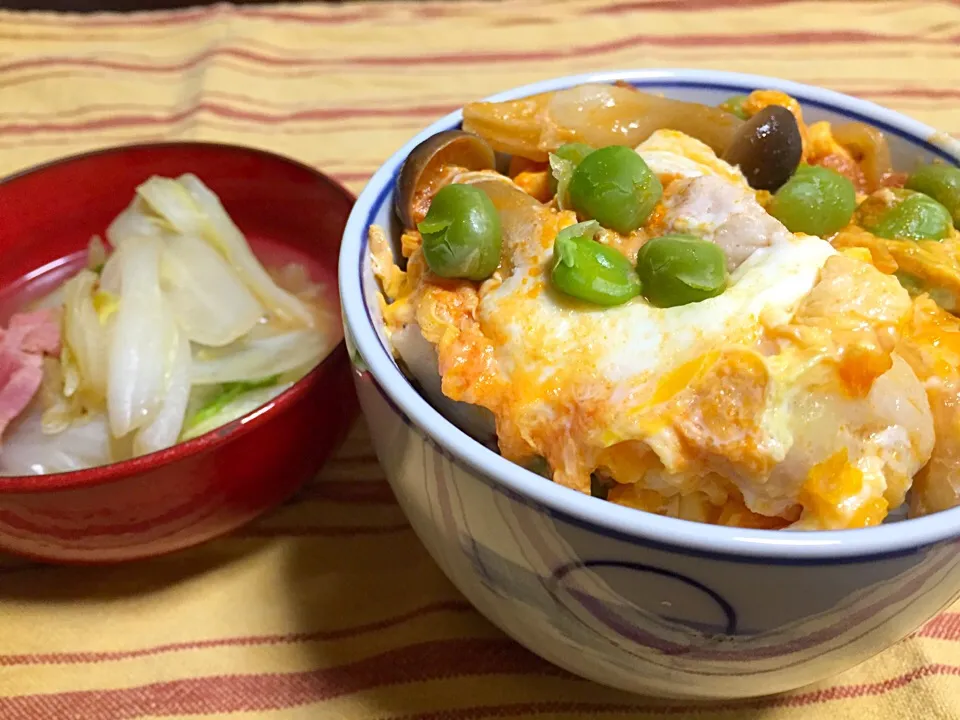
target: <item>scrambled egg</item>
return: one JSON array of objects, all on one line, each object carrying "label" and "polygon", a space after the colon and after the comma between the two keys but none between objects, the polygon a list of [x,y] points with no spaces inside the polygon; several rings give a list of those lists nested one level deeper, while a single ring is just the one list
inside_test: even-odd
[{"label": "scrambled egg", "polygon": [[577,217],[539,202],[509,179],[492,172],[463,173],[451,180],[482,186],[501,213],[504,254],[499,272],[482,284],[437,278],[427,270],[415,231],[402,236],[406,271],[396,266],[383,231],[371,227],[372,263],[384,290],[382,309],[393,347],[433,401],[476,435],[494,427],[502,455],[528,467],[545,460],[555,481],[589,494],[592,480],[607,488],[610,501],[652,512],[711,523],[758,528],[835,529],[875,525],[903,501],[914,477],[935,453],[934,415],[919,373],[933,376],[942,357],[928,358],[929,342],[918,329],[905,347],[904,326],[928,327],[934,321],[917,316],[911,297],[894,277],[878,271],[863,248],[837,249],[821,238],[792,234],[765,212],[739,170],[724,163],[705,144],[674,131],[659,131],[637,149],[664,185],[664,196],[644,228],[626,238],[606,230],[598,238],[632,258],[648,238],[674,231],[697,234],[725,247],[731,282],[724,294],[699,303],[660,310],[639,298],[611,309],[587,306],[552,290],[549,279],[554,238]]}]

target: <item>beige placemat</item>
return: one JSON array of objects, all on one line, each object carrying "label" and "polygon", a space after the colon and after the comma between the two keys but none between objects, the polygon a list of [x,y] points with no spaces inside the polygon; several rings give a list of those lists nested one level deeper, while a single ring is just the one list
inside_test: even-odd
[{"label": "beige placemat", "polygon": [[[360,427],[333,463],[291,503],[231,537],[155,561],[103,569],[42,568],[13,558],[0,558],[0,719],[21,720],[221,717],[295,720],[301,718],[474,720],[483,718],[694,717],[702,718],[870,720],[960,718],[960,613],[948,612],[890,651],[829,683],[781,697],[705,706],[632,697],[567,676],[511,642],[473,611],[428,558],[395,503]],[[0,13],[0,174],[76,151],[148,138],[212,139],[268,148],[324,168],[356,192],[383,160],[426,123],[469,100],[529,81],[587,70],[659,66],[720,68],[781,76],[849,92],[909,113],[948,132],[960,132],[960,6],[955,2],[775,2],[768,0],[577,0],[570,2],[361,3],[233,8],[226,6],[133,16],[63,16]]]}]

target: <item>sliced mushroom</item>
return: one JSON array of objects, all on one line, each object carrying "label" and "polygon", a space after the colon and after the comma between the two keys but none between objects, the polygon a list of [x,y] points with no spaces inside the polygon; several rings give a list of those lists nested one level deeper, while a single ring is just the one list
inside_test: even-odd
[{"label": "sliced mushroom", "polygon": [[802,158],[802,139],[796,119],[790,111],[780,105],[770,105],[761,110],[744,123],[723,156],[724,160],[739,167],[753,189],[775,192],[793,175]]},{"label": "sliced mushroom", "polygon": [[394,194],[397,213],[405,228],[413,228],[423,219],[429,206],[429,200],[439,188],[439,183],[451,169],[483,170],[496,168],[496,157],[490,146],[480,136],[460,130],[450,130],[431,136],[414,148],[405,160],[398,176]]}]

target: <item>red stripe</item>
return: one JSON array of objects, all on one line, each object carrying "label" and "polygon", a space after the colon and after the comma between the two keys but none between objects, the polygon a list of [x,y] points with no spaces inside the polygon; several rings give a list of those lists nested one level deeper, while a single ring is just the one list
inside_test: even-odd
[{"label": "red stripe", "polygon": [[398,108],[355,108],[311,109],[291,112],[279,115],[272,115],[240,109],[221,104],[202,102],[169,115],[139,115],[115,116],[75,122],[56,123],[50,122],[0,124],[0,135],[19,135],[44,132],[75,132],[174,124],[189,120],[204,112],[217,117],[261,124],[274,124],[288,122],[319,121],[339,121],[364,118],[425,117],[430,118],[439,117],[452,111],[456,107],[451,105]]},{"label": "red stripe", "polygon": [[365,526],[266,526],[254,525],[239,529],[231,536],[241,538],[307,537],[355,537],[389,535],[408,532],[412,529],[409,524],[405,522],[400,524]]},{"label": "red stripe", "polygon": [[[19,135],[38,133],[76,132],[176,124],[192,119],[202,113],[225,119],[267,125],[294,122],[338,122],[349,120],[377,118],[437,118],[454,110],[458,106],[449,104],[375,108],[368,107],[314,108],[271,114],[235,107],[224,103],[205,100],[168,115],[138,114],[132,111],[145,108],[141,106],[120,104],[78,107],[66,113],[55,113],[53,117],[71,118],[78,114],[94,112],[104,113],[110,116],[72,122],[24,122],[22,114],[14,114],[20,120],[0,126],[0,134]],[[947,89],[896,88],[888,90],[845,90],[848,94],[877,98],[890,97],[903,98],[960,99],[960,91]],[[252,105],[262,105],[260,100],[233,94],[233,99],[242,99]],[[938,102],[932,109],[942,107]]]},{"label": "red stripe", "polygon": [[946,676],[960,676],[960,667],[939,664],[925,666],[879,683],[835,686],[821,690],[730,702],[711,702],[707,704],[669,704],[666,700],[659,704],[632,705],[580,702],[538,702],[466,707],[431,713],[419,713],[415,715],[397,716],[394,720],[477,720],[491,718],[569,714],[633,714],[669,716],[689,716],[705,714],[738,713],[754,710],[806,707],[833,701],[880,696],[927,677]]},{"label": "red stripe", "polygon": [[[622,50],[646,46],[676,48],[805,45],[853,43],[864,44],[918,42],[927,46],[931,44],[955,46],[960,37],[936,39],[921,35],[889,34],[850,30],[751,34],[653,36],[648,34],[638,34],[617,40],[582,46],[564,46],[549,50],[525,51],[460,52],[441,54],[405,56],[362,56],[331,58],[303,58],[281,57],[241,48],[219,48],[210,50],[180,62],[162,64],[138,59],[122,60],[71,57],[33,58],[16,61],[0,67],[0,71],[22,70],[67,63],[77,67],[156,72],[186,72],[212,58],[229,57],[275,66],[320,67],[366,66],[411,66],[440,63],[456,64],[495,63],[554,60],[564,58],[603,55]],[[260,42],[261,49],[270,47]]]},{"label": "red stripe", "polygon": [[852,94],[868,97],[919,98],[940,100],[947,99],[960,99],[960,90],[955,89],[937,88],[908,88],[899,88],[860,90],[842,90],[848,94]]},{"label": "red stripe", "polygon": [[[4,138],[0,138],[0,148],[15,148],[22,149],[28,147],[54,148],[65,147],[69,154],[115,145],[120,145],[139,142],[167,141],[177,139],[172,133],[166,133],[160,131],[131,134],[117,135],[100,135],[82,138],[76,136],[56,137],[47,137],[39,140],[25,136],[10,138],[10,142],[4,142]],[[3,174],[19,169],[7,167],[0,170],[0,178]]]},{"label": "red stripe", "polygon": [[[636,0],[632,2],[616,3],[603,7],[586,10],[583,14],[622,14],[640,11],[699,12],[714,10],[736,9],[781,6],[803,2],[808,2],[812,0],[698,0],[692,3],[687,0]],[[876,0],[859,0],[866,3],[876,4]]]},{"label": "red stripe", "polygon": [[[178,79],[181,74],[191,71],[211,60],[215,60],[223,67],[260,76],[284,79],[297,78],[314,74],[314,67],[328,67],[341,61],[328,59],[304,57],[297,58],[281,57],[241,48],[217,48],[181,61],[167,62],[130,57],[122,59],[102,59],[86,57],[59,57],[27,58],[0,66],[0,72],[30,70],[51,66],[95,70],[112,70],[120,72],[150,73],[155,75],[174,74]],[[762,53],[767,52],[765,44],[755,48],[741,45],[731,49],[730,55],[743,59],[750,52]],[[233,64],[230,60],[239,60],[268,67],[284,67],[285,71],[279,74],[245,64]],[[883,49],[882,56],[885,60],[894,57],[914,57],[915,53]],[[31,78],[4,82],[5,86],[11,82],[20,83],[45,79],[49,75],[38,75]],[[852,46],[849,50],[856,53],[858,59],[865,59],[863,47]],[[716,53],[716,49],[709,47],[693,47],[686,50]],[[821,57],[832,57],[825,48],[821,48]],[[354,70],[354,66],[337,68],[341,71]],[[844,53],[835,57],[847,58],[850,54]],[[834,85],[834,78],[825,85]],[[274,52],[282,52],[281,48],[275,48]],[[261,44],[261,49],[268,47]]]},{"label": "red stripe", "polygon": [[[417,116],[416,107],[425,108],[425,112],[448,112],[452,105],[448,102],[432,105],[439,97],[435,95],[422,95],[407,99],[412,102],[399,107],[382,97],[362,98],[359,107],[333,108],[318,109],[315,102],[281,102],[271,98],[230,92],[211,91],[198,94],[206,104],[203,108],[211,107],[216,111],[225,108],[231,113],[248,111],[248,106],[252,106],[254,112],[261,110],[277,111],[284,117],[291,117],[306,113],[328,115],[333,119],[353,119],[359,117],[380,117],[383,112],[391,116]],[[0,122],[9,120],[72,119],[91,114],[120,115],[135,113],[147,113],[167,109],[164,103],[126,102],[107,102],[88,104],[77,104],[61,110],[52,109],[40,112],[18,111],[0,112]]]},{"label": "red stripe", "polygon": [[957,640],[960,636],[960,613],[954,612],[946,612],[941,614],[929,622],[916,632],[914,636],[934,639],[947,640]]},{"label": "red stripe", "polygon": [[[379,8],[369,7],[359,11],[346,12],[335,9],[329,14],[302,14],[280,11],[259,11],[249,8],[235,8],[228,5],[220,5],[210,8],[169,11],[129,13],[120,18],[106,17],[86,17],[66,16],[60,18],[41,15],[30,15],[20,24],[23,28],[44,27],[68,32],[66,39],[73,40],[77,30],[125,28],[152,28],[194,24],[201,25],[209,21],[219,21],[229,17],[277,22],[293,22],[311,25],[340,25],[383,17],[383,13]],[[8,36],[12,39],[38,39],[53,40],[64,39],[62,35],[36,35],[28,33],[14,33]],[[16,26],[8,19],[17,15],[6,14],[3,21],[6,26]]]},{"label": "red stripe", "polygon": [[[12,78],[3,76],[0,80],[0,87],[6,90],[12,87],[34,83],[42,84],[63,79],[73,80],[79,74],[74,70],[67,68]],[[159,77],[150,80],[156,84],[163,83],[172,84],[176,83],[179,87],[180,81],[179,76],[167,78]],[[50,84],[45,86],[49,88]]]},{"label": "red stripe", "polygon": [[166,644],[133,650],[121,651],[56,653],[7,655],[0,655],[0,666],[95,664],[188,651],[227,647],[272,646],[348,639],[402,625],[416,619],[441,613],[464,613],[475,612],[468,602],[453,600],[433,603],[399,615],[381,620],[338,630],[278,635],[246,636]]},{"label": "red stripe", "polygon": [[332,177],[342,183],[367,181],[371,177],[374,171],[368,172],[356,172],[334,173],[331,174]]},{"label": "red stripe", "polygon": [[[98,33],[81,32],[79,27],[72,28],[69,34],[64,32],[42,32],[8,31],[8,26],[0,21],[0,40],[15,42],[69,42],[73,44],[98,42],[109,43],[118,41],[118,35],[113,31],[108,30]],[[131,27],[136,27],[136,23],[132,22]]]},{"label": "red stripe", "polygon": [[[259,123],[318,120],[322,121],[367,118],[440,116],[457,107],[451,104],[425,105],[402,107],[349,107],[320,109],[303,107],[303,103],[278,103],[247,95],[212,91],[204,94],[204,100],[171,116],[167,122],[181,121],[203,111],[225,118],[246,120]],[[24,128],[26,120],[36,121],[43,118],[70,119],[93,113],[116,116],[117,122],[123,124],[141,124],[139,112],[148,112],[156,107],[140,103],[102,103],[104,104],[75,106],[66,111],[39,113],[12,112],[0,115],[0,121],[15,117],[19,122],[7,127]],[[960,99],[960,90],[945,88],[906,88],[852,89],[836,86],[840,92],[861,97],[875,97],[914,98],[940,100],[947,99]],[[237,103],[258,108],[268,107],[273,110],[280,110],[280,114],[265,114],[235,106],[229,103]],[[150,117],[150,121],[156,123],[164,122],[164,118]],[[50,123],[36,122],[42,128],[52,127]]]},{"label": "red stripe", "polygon": [[[291,22],[322,25],[351,23],[380,17],[384,14],[379,8],[369,7],[359,11],[346,12],[331,8],[324,8],[332,14],[302,14],[280,11],[260,11],[248,8],[235,8],[228,5],[220,5],[210,8],[178,10],[171,12],[160,11],[129,13],[122,17],[90,17],[35,15],[28,16],[19,24],[25,27],[44,27],[60,29],[72,33],[79,29],[93,28],[97,29],[134,27],[139,30],[145,28],[175,26],[233,17],[247,18],[281,22]],[[18,19],[16,15],[6,14],[3,24],[14,25],[9,18]]]},{"label": "red stripe", "polygon": [[[100,69],[163,72],[171,72],[180,73],[194,68],[207,60],[220,55],[229,57],[233,55],[233,49],[226,48],[204,52],[185,61],[171,64],[133,60],[125,61],[81,57],[61,56],[22,59],[0,66],[0,72],[10,72],[56,66],[66,66],[76,68],[91,68]],[[258,59],[257,62],[269,63],[271,59]]]},{"label": "red stripe", "polygon": [[502,28],[507,27],[552,25],[556,22],[548,17],[518,17],[516,18],[501,18],[497,19],[491,18],[489,22],[494,27]]},{"label": "red stripe", "polygon": [[[180,135],[194,125],[189,124],[170,126],[159,126],[147,129],[140,128],[118,129],[115,134],[107,131],[93,132],[86,135],[71,134],[61,135],[32,135],[28,133],[6,137],[0,136],[0,149],[9,148],[40,148],[44,150],[63,147],[68,154],[103,147],[141,142],[186,139]],[[263,130],[255,125],[243,125],[220,121],[216,118],[203,119],[204,130],[236,134],[246,139],[236,140],[254,146],[263,146]],[[397,146],[423,128],[426,123],[421,120],[397,120],[390,123],[390,130],[398,135]],[[347,131],[352,133],[383,132],[383,124],[375,119],[365,119],[351,122],[348,127],[333,125],[333,131]],[[283,127],[283,135],[289,139],[301,136],[313,142],[320,131],[316,125],[304,124],[292,124]],[[367,180],[373,171],[357,169],[344,171],[348,179]],[[322,162],[336,162],[337,158],[331,157],[312,164],[334,177],[338,171],[323,166]],[[0,174],[16,169],[12,167],[0,168]],[[268,151],[272,146],[264,146]]]},{"label": "red stripe", "polygon": [[[152,128],[133,127],[116,129],[116,134],[103,130],[95,130],[86,136],[77,134],[57,135],[50,134],[36,135],[26,132],[5,137],[0,133],[0,148],[15,148],[22,149],[26,147],[45,148],[64,146],[72,154],[86,148],[106,147],[109,143],[122,144],[159,140],[190,139],[179,136],[184,132],[194,127],[195,123],[187,123],[169,126],[160,124]],[[247,138],[246,143],[258,146],[263,144],[263,129],[255,124],[241,124],[230,122],[222,122],[214,116],[204,117],[202,123],[205,130],[240,134]],[[383,123],[375,118],[366,118],[347,123],[328,125],[329,132],[348,132],[353,133],[384,132]],[[389,122],[390,130],[397,134],[399,145],[426,125],[426,121],[413,119],[406,120],[399,119]],[[320,131],[315,124],[288,124],[283,127],[283,135],[289,139],[296,136],[307,136],[313,142]],[[364,174],[364,179],[370,175],[361,169],[349,172]],[[336,162],[337,158],[332,157],[327,160]]]},{"label": "red stripe", "polygon": [[395,505],[396,499],[387,481],[341,481],[321,480],[303,489],[298,495],[298,499],[316,499],[339,503],[358,504]]},{"label": "red stripe", "polygon": [[[153,716],[267,711],[300,706],[384,686],[470,676],[490,676],[499,675],[572,677],[504,639],[465,639],[421,643],[334,668],[295,673],[214,676],[162,682],[139,687],[40,694],[0,698],[0,717],[44,720],[51,717],[81,717],[87,720],[125,720],[146,715]],[[740,701],[703,704],[668,704],[668,700],[653,704],[629,704],[573,702],[535,702],[461,708],[405,716],[405,720],[474,720],[520,715],[543,715],[564,713],[597,714],[637,714],[677,716],[783,708],[797,708],[850,699],[880,696],[926,678],[941,676],[960,676],[960,666],[931,664],[877,683],[836,686],[814,691]]]},{"label": "red stripe", "polygon": [[349,13],[343,12],[333,15],[305,14],[282,10],[270,10],[254,8],[245,8],[240,10],[240,15],[245,18],[261,19],[273,22],[291,22],[299,24],[344,24],[384,17],[385,12],[375,6],[368,6],[361,11]]},{"label": "red stripe", "polygon": [[162,682],[138,687],[39,694],[0,698],[0,717],[26,720],[70,717],[88,720],[124,720],[148,716],[259,712],[300,706],[384,686],[460,677],[506,675],[568,677],[565,673],[523,650],[508,639],[462,639],[427,642],[398,649],[367,659],[331,668],[304,672],[214,676]]},{"label": "red stripe", "polygon": [[115,17],[84,17],[34,14],[25,16],[9,13],[3,15],[3,23],[8,26],[21,25],[25,27],[50,27],[72,32],[79,28],[149,27],[188,24],[200,19],[210,18],[222,13],[223,8],[195,8],[172,12],[132,13],[121,18]]}]

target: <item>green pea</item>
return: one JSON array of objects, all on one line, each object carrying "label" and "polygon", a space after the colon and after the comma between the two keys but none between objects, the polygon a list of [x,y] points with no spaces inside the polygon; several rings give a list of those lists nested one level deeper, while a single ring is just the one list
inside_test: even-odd
[{"label": "green pea", "polygon": [[630,261],[621,253],[592,239],[600,227],[596,221],[588,221],[565,228],[557,235],[554,245],[554,264],[551,274],[553,285],[564,294],[598,305],[609,306],[620,305],[640,294],[640,283]]},{"label": "green pea", "polygon": [[911,190],[887,188],[879,191],[864,201],[858,209],[858,223],[876,236],[888,239],[931,240],[941,240],[949,235],[953,220],[948,210],[934,199],[922,193]]},{"label": "green pea", "polygon": [[926,292],[932,300],[945,310],[951,313],[956,313],[958,309],[958,298],[951,290],[941,287],[930,285],[922,279],[914,275],[901,271],[893,273],[904,288],[914,297]]},{"label": "green pea", "polygon": [[720,108],[744,120],[749,119],[749,116],[743,106],[748,98],[748,95],[736,95],[729,98],[719,105]]},{"label": "green pea", "polygon": [[716,244],[690,235],[672,234],[651,239],[642,246],[637,257],[637,271],[642,285],[644,297],[654,306],[664,308],[699,302],[721,294],[727,287],[726,260],[723,250]]},{"label": "green pea", "polygon": [[803,165],[794,174],[775,194],[767,207],[768,212],[792,232],[824,237],[834,234],[849,223],[856,208],[856,191],[850,180],[831,169]]},{"label": "green pea", "polygon": [[909,176],[905,184],[905,188],[926,194],[942,204],[950,212],[955,227],[960,230],[960,168],[941,164],[931,164],[922,167]]},{"label": "green pea", "polygon": [[569,143],[561,146],[554,152],[550,154],[549,159],[551,170],[550,183],[551,191],[555,196],[563,189],[559,202],[561,209],[564,209],[566,197],[566,190],[575,169],[586,156],[593,152],[594,148],[583,143]]},{"label": "green pea", "polygon": [[623,146],[609,146],[594,151],[581,161],[574,172],[569,185],[569,195],[572,205],[577,212],[588,218],[597,220],[601,225],[623,234],[629,233],[639,228],[650,215],[662,194],[662,187],[659,180],[636,151]]},{"label": "green pea", "polygon": [[498,212],[489,197],[477,187],[451,183],[435,194],[424,220],[417,225],[423,240],[422,246],[425,260],[430,270],[441,277],[470,279],[476,281],[484,280],[494,273],[499,265],[502,244],[501,225]]}]

